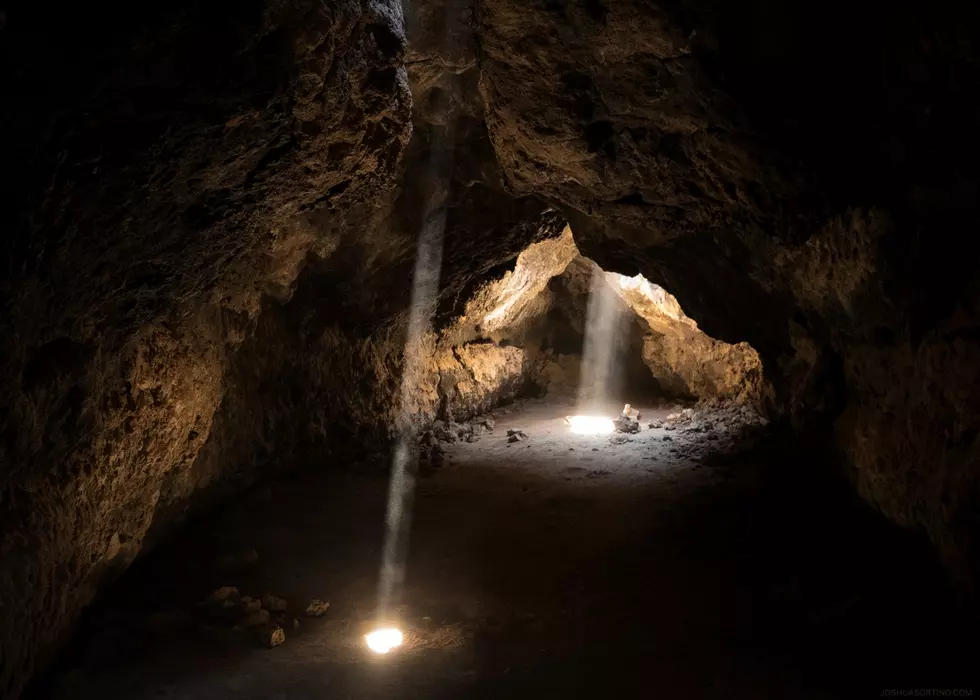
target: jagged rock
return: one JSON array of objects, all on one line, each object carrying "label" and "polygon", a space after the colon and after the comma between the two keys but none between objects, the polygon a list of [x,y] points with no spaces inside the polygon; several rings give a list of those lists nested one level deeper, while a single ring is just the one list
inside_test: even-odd
[{"label": "jagged rock", "polygon": [[523,431],[514,429],[510,429],[507,431],[508,437],[508,443],[514,443],[527,440],[529,438]]},{"label": "jagged rock", "polygon": [[305,614],[312,617],[319,617],[325,615],[328,611],[330,607],[330,603],[321,601],[318,599],[313,599],[306,609]]},{"label": "jagged rock", "polygon": [[631,433],[631,434],[640,432],[640,426],[637,418],[630,415],[626,415],[624,414],[614,419],[613,423],[616,430],[623,433]]},{"label": "jagged rock", "polygon": [[263,646],[270,648],[276,647],[284,643],[286,638],[285,633],[282,627],[276,624],[267,624],[258,628],[257,635],[260,642]]}]

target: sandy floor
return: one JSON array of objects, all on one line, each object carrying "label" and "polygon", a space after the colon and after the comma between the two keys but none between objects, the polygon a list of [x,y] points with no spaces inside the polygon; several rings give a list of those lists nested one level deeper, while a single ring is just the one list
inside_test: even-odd
[{"label": "sandy floor", "polygon": [[[883,689],[921,681],[956,688],[968,663],[946,650],[928,659],[916,656],[921,649],[956,645],[946,627],[935,627],[945,608],[911,609],[909,598],[936,597],[932,574],[907,577],[908,553],[846,501],[828,501],[835,525],[826,526],[812,484],[774,487],[760,476],[778,455],[709,459],[718,447],[703,434],[646,430],[647,421],[667,411],[642,408],[644,430],[621,445],[604,436],[572,436],[562,421],[570,406],[534,401],[497,416],[496,430],[475,443],[450,446],[444,467],[417,484],[408,574],[399,615],[409,638],[405,648],[387,657],[370,657],[360,638],[374,616],[387,480],[384,474],[346,474],[336,469],[260,489],[219,516],[192,525],[184,535],[132,570],[88,619],[75,645],[46,683],[34,687],[36,697],[297,699],[302,698],[620,698],[795,698],[878,697]],[[290,601],[285,644],[275,649],[260,648],[248,631],[209,626],[187,611],[219,585],[234,585],[251,596],[274,592]],[[219,560],[255,548],[259,561],[245,572],[220,571]],[[320,619],[301,614],[312,598],[331,601],[330,613]],[[506,428],[522,428],[530,438],[524,443],[507,443]],[[901,620],[893,619],[896,605],[903,606]]]}]

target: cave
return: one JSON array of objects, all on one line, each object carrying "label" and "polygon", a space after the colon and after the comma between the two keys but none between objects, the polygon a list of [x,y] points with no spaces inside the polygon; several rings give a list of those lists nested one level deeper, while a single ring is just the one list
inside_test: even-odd
[{"label": "cave", "polygon": [[317,0],[100,4],[10,0],[0,4],[2,280],[0,284],[0,698],[451,698],[651,696],[713,698],[972,697],[976,690],[980,515],[980,189],[980,7],[952,0],[924,4],[722,0]]}]

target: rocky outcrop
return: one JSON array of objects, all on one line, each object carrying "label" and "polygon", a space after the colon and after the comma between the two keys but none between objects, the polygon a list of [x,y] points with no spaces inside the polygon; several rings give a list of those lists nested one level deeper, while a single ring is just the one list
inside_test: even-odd
[{"label": "rocky outcrop", "polygon": [[776,405],[801,430],[831,434],[860,491],[890,519],[927,531],[965,589],[980,573],[976,555],[980,413],[969,389],[977,378],[978,239],[962,233],[977,228],[980,187],[972,173],[980,152],[977,134],[978,9],[961,3],[941,2],[913,7],[829,3],[686,2],[547,2],[543,0],[477,0],[483,94],[494,148],[515,194],[536,193],[564,208],[581,251],[607,270],[644,277],[670,291],[707,334],[730,343],[748,341],[759,353],[774,387]]},{"label": "rocky outcrop", "polygon": [[758,354],[748,343],[729,344],[709,337],[699,329],[695,321],[685,314],[675,298],[660,287],[652,284],[640,275],[630,278],[613,273],[606,273],[608,282],[641,320],[647,332],[643,339],[643,360],[664,391],[675,396],[693,397],[701,400],[724,399],[763,405],[768,398],[769,390]]}]

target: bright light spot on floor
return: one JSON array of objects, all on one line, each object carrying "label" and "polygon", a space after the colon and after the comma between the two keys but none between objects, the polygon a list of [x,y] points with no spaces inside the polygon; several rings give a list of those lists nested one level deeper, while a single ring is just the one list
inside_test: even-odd
[{"label": "bright light spot on floor", "polygon": [[398,628],[382,628],[368,634],[365,637],[367,645],[373,652],[380,654],[386,654],[403,643],[403,634]]},{"label": "bright light spot on floor", "polygon": [[570,426],[571,432],[579,434],[605,434],[612,433],[615,428],[612,420],[607,418],[588,416],[571,416],[566,419]]}]

